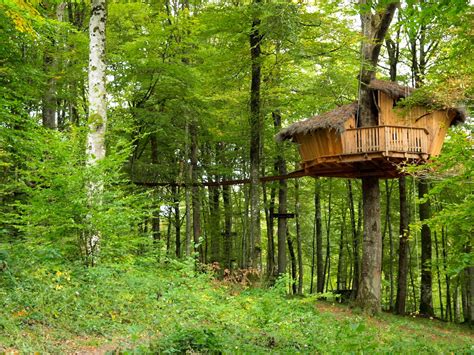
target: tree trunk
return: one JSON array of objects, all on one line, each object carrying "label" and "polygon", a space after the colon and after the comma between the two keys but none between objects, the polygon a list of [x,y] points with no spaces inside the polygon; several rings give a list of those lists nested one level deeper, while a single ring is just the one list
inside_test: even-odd
[{"label": "tree trunk", "polygon": [[[249,40],[250,44],[251,66],[250,116],[250,178],[251,182],[250,187],[250,262],[250,266],[260,268],[261,263],[260,216],[259,177],[261,146],[261,137],[263,128],[263,124],[260,112],[260,95],[261,73],[261,50],[260,43],[262,38],[259,32],[260,20],[258,17],[253,17],[252,24]],[[261,2],[259,0],[254,0],[255,5]]]},{"label": "tree trunk", "polygon": [[172,216],[172,209],[170,208],[168,209],[167,224],[166,243],[166,254],[168,257],[170,253],[171,243],[171,234]]},{"label": "tree trunk", "polygon": [[[187,257],[191,256],[192,243],[191,242],[191,195],[191,189],[189,186],[189,184],[192,180],[193,173],[192,164],[188,163],[188,159],[185,159],[185,178],[187,183],[185,187],[185,204],[186,232],[186,245],[185,245]],[[190,149],[190,145],[189,143],[190,139],[189,124],[190,123],[186,122],[185,129],[185,137],[186,141],[185,146],[185,157],[191,157]]]},{"label": "tree trunk", "polygon": [[438,291],[439,301],[440,305],[441,319],[444,319],[444,313],[443,300],[442,293],[441,276],[440,269],[439,264],[440,266],[439,246],[437,234],[436,230],[434,233],[435,242],[436,260],[437,282],[438,280]]},{"label": "tree trunk", "polygon": [[296,258],[292,240],[290,236],[288,236],[287,240],[290,257],[291,271],[291,286],[292,292],[293,294],[297,294],[296,275],[297,273]]},{"label": "tree trunk", "polygon": [[312,294],[314,291],[314,280],[316,264],[316,207],[314,217],[312,240],[311,251],[311,267],[310,286],[310,293]]},{"label": "tree trunk", "polygon": [[[353,241],[352,245],[353,247],[353,275],[352,290],[351,299],[355,299],[359,285],[360,274],[359,270],[359,238],[359,228],[356,228],[355,210],[354,205],[354,201],[352,189],[352,184],[351,179],[347,181],[348,194],[351,225]],[[360,220],[360,212],[359,214],[359,222]]]},{"label": "tree trunk", "polygon": [[[364,207],[364,232],[361,279],[357,296],[357,302],[367,313],[378,313],[381,309],[380,289],[381,285],[381,241],[380,218],[380,194],[378,178],[370,177],[362,178],[362,188]],[[367,86],[375,76],[375,69],[378,62],[381,46],[399,2],[388,3],[384,8],[372,13],[371,7],[366,0],[359,0],[361,7],[361,22],[364,39],[362,43],[361,50],[363,61],[360,78],[359,117],[359,127],[374,126],[378,124],[378,114],[372,91]]]},{"label": "tree trunk", "polygon": [[152,230],[152,234],[153,240],[156,244],[161,239],[160,220],[160,207],[158,203],[157,204],[158,197],[158,193],[157,195],[156,190],[153,195],[154,203],[152,207],[152,214],[151,218]]},{"label": "tree trunk", "polygon": [[317,178],[315,184],[315,193],[314,197],[315,207],[315,213],[316,235],[316,252],[317,274],[317,285],[316,290],[319,294],[324,292],[325,276],[323,258],[323,246],[322,248],[323,241],[322,228],[321,205],[321,182],[319,178]]},{"label": "tree trunk", "polygon": [[442,235],[442,244],[443,264],[443,268],[445,276],[446,286],[446,320],[452,321],[452,315],[451,298],[450,281],[450,277],[447,272],[447,231],[443,226],[441,231]]},{"label": "tree trunk", "polygon": [[275,264],[275,255],[274,232],[274,220],[273,215],[275,211],[275,203],[276,189],[274,184],[271,184],[270,191],[270,201],[267,200],[267,195],[266,186],[267,185],[263,184],[263,194],[264,198],[265,212],[267,231],[267,276],[271,281],[276,273]]},{"label": "tree trunk", "polygon": [[201,201],[200,190],[198,184],[199,175],[198,168],[198,144],[197,140],[198,128],[197,123],[193,121],[190,125],[189,130],[191,141],[190,153],[191,155],[190,160],[192,168],[192,189],[193,233],[194,248],[195,252],[198,252],[200,261],[204,263],[204,254],[203,247],[201,241]]},{"label": "tree trunk", "polygon": [[[88,132],[86,142],[87,165],[91,166],[96,165],[98,161],[104,159],[106,151],[105,142],[105,135],[107,119],[106,86],[106,73],[105,54],[107,9],[105,0],[92,0],[92,8],[89,26],[89,65],[88,69],[89,89],[88,104],[89,102]],[[96,227],[91,225],[91,216],[85,218],[87,219],[90,226],[86,238],[86,252],[87,258],[86,263],[94,265],[99,248],[100,234]],[[100,205],[102,200],[103,187],[102,178],[97,176],[90,180],[87,186],[88,203],[90,207]]]},{"label": "tree trunk", "polygon": [[324,268],[324,272],[326,283],[326,292],[328,292],[330,283],[331,259],[330,261],[331,255],[330,230],[331,225],[332,207],[332,181],[329,177],[329,187],[328,202],[328,206],[326,224],[326,255]]},{"label": "tree trunk", "polygon": [[[160,222],[160,206],[158,202],[158,195],[157,191],[154,191],[153,198],[154,202],[152,205],[152,215],[151,219],[152,227],[152,236],[155,243],[156,243],[161,239]],[[151,159],[151,163],[155,165],[158,164],[158,146],[156,134],[151,134],[150,139],[150,145],[151,149],[150,153]]]},{"label": "tree trunk", "polygon": [[393,268],[393,237],[391,221],[391,193],[393,184],[389,187],[388,182],[389,181],[385,180],[386,200],[386,227],[388,231],[389,241],[389,263],[388,261],[389,273],[388,271],[390,289],[389,294],[389,311],[392,311],[394,306],[393,300],[394,294]]},{"label": "tree trunk", "polygon": [[297,293],[301,296],[303,293],[303,275],[304,277],[303,265],[302,244],[301,237],[300,214],[299,187],[299,182],[297,178],[295,181],[295,211],[296,233],[297,250],[298,270],[298,282]]},{"label": "tree trunk", "polygon": [[409,249],[409,253],[410,251],[409,258],[409,272],[411,287],[412,291],[413,303],[413,311],[414,313],[417,309],[416,289],[415,284],[415,280],[413,272],[413,261],[412,263],[413,258],[413,254],[412,249],[414,248]]},{"label": "tree trunk", "polygon": [[395,308],[395,312],[401,315],[405,315],[405,307],[407,295],[408,262],[409,252],[409,213],[406,186],[406,177],[399,177],[399,193],[400,209],[399,250],[398,271],[397,292]]},{"label": "tree trunk", "polygon": [[[287,255],[286,254],[286,243],[288,231],[287,230],[287,218],[278,218],[278,229],[277,233],[278,245],[278,274],[281,275],[286,272]],[[278,211],[279,214],[287,214],[287,181],[283,179],[279,181],[278,202],[279,200]],[[286,165],[283,159],[279,161],[279,175],[286,175]]]},{"label": "tree trunk", "polygon": [[380,297],[381,289],[381,262],[382,244],[380,226],[380,197],[379,182],[377,178],[362,178],[363,203],[364,225],[362,265],[361,266],[361,278],[357,296],[358,303],[367,312],[373,314],[381,311],[381,301]]},{"label": "tree trunk", "polygon": [[344,247],[345,241],[345,232],[346,214],[346,210],[345,205],[342,214],[342,219],[340,227],[339,253],[338,257],[337,280],[337,290],[346,290],[346,285],[347,271],[345,263]]},{"label": "tree trunk", "polygon": [[[278,246],[278,274],[283,275],[286,271],[287,262],[286,247],[288,231],[287,228],[287,218],[278,218],[278,228],[277,232]],[[278,214],[287,214],[287,181],[284,179],[279,180],[278,199]],[[286,162],[283,155],[283,153],[281,145],[275,162],[276,169],[279,175],[286,175],[287,171],[286,166]],[[274,112],[273,115],[275,127],[281,127],[281,117],[278,112]]]},{"label": "tree trunk", "polygon": [[459,275],[457,275],[454,279],[453,286],[454,290],[453,291],[453,301],[454,319],[454,323],[459,323],[460,321],[460,316],[459,297],[458,291],[459,289]]},{"label": "tree trunk", "polygon": [[230,185],[224,185],[222,193],[223,196],[224,212],[224,263],[226,268],[230,270],[232,267],[231,261],[232,263],[232,207]]},{"label": "tree trunk", "polygon": [[44,91],[42,99],[42,123],[44,127],[51,129],[57,129],[56,112],[55,87],[54,73],[50,73],[54,70],[55,63],[54,59],[52,55],[46,51],[44,55],[43,65],[45,72],[50,72],[49,76],[51,76],[48,80],[46,89]]},{"label": "tree trunk", "polygon": [[[221,260],[220,256],[221,240],[220,222],[219,205],[219,189],[216,185],[209,188],[210,218],[210,225],[209,223],[211,238],[211,253],[210,262],[220,262]],[[214,181],[218,182],[219,178],[216,176]]]},{"label": "tree trunk", "polygon": [[[423,223],[421,231],[421,265],[420,306],[419,310],[421,314],[430,316],[434,315],[432,303],[432,276],[431,265],[432,253],[431,232],[429,226],[425,223]],[[419,207],[420,221],[423,222],[431,217],[431,209],[429,200],[427,199],[425,203],[420,203]],[[419,191],[419,198],[426,198],[429,190],[428,183],[425,179],[420,180],[418,185]]]},{"label": "tree trunk", "polygon": [[[474,266],[467,266],[461,273],[462,286],[461,284],[463,312],[464,323],[472,326],[474,322],[474,308],[473,310],[474,302],[473,298],[474,296]],[[465,247],[465,251],[468,256],[471,252],[471,246],[469,240]]]},{"label": "tree trunk", "polygon": [[[44,70],[49,76],[46,89],[44,90],[42,102],[42,122],[44,127],[51,129],[57,129],[58,127],[57,109],[56,90],[56,73],[54,72],[58,70],[58,62],[53,55],[46,49],[44,56]],[[56,11],[56,20],[63,23],[66,3],[62,2],[57,4]],[[53,38],[51,38],[53,48],[58,48]]]},{"label": "tree trunk", "polygon": [[173,202],[174,214],[175,238],[175,254],[177,258],[181,258],[181,228],[180,205],[180,198],[179,187],[173,186],[172,187]]}]

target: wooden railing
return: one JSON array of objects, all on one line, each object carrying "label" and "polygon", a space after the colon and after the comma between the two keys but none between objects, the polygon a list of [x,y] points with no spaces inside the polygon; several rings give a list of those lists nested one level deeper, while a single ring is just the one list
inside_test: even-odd
[{"label": "wooden railing", "polygon": [[403,152],[421,154],[426,154],[428,151],[428,134],[427,130],[420,128],[397,126],[377,126],[373,127],[368,127],[352,129],[347,129],[342,135],[343,154],[351,154],[377,152]]}]

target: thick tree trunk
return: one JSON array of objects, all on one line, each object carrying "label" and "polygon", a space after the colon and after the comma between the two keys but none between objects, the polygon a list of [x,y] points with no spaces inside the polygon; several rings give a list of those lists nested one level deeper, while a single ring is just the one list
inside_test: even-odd
[{"label": "thick tree trunk", "polygon": [[399,251],[398,272],[397,293],[395,307],[395,312],[401,315],[405,315],[405,308],[407,293],[408,264],[409,250],[409,213],[406,186],[406,178],[402,176],[399,180],[399,194],[400,208]]},{"label": "thick tree trunk", "polygon": [[[92,0],[92,8],[89,26],[89,65],[88,69],[89,89],[88,104],[89,102],[88,132],[86,142],[86,146],[87,164],[92,167],[105,157],[105,135],[107,119],[106,86],[106,73],[105,54],[107,9],[105,0]],[[87,258],[86,263],[94,265],[99,248],[100,233],[95,226],[91,225],[90,226],[86,236],[86,252]],[[100,205],[102,200],[103,186],[102,179],[96,176],[93,180],[89,181],[87,186],[88,202],[90,207]],[[89,215],[88,224],[92,223]]]},{"label": "thick tree trunk", "polygon": [[380,199],[379,180],[376,178],[362,178],[363,205],[364,223],[363,243],[362,247],[363,251],[361,270],[361,278],[357,296],[357,302],[363,309],[369,313],[377,313],[381,311],[381,300],[380,296],[381,290],[381,267],[382,245],[380,225]]},{"label": "thick tree trunk", "polygon": [[[432,274],[431,267],[432,251],[431,234],[430,227],[425,223],[423,223],[421,231],[421,265],[420,308],[419,310],[421,314],[432,316],[434,315],[432,303]],[[431,209],[429,200],[426,200],[426,202],[420,203],[419,209],[420,221],[423,222],[431,217]],[[427,196],[429,188],[428,183],[425,179],[420,180],[418,185],[419,191],[419,199]]]},{"label": "thick tree trunk", "polygon": [[388,180],[385,180],[386,200],[386,223],[385,227],[388,233],[389,241],[389,260],[387,264],[389,269],[388,273],[389,285],[390,286],[389,291],[389,311],[392,311],[394,306],[393,297],[394,299],[394,292],[393,269],[393,237],[391,219],[391,195],[393,183],[389,188]]},{"label": "thick tree trunk", "polygon": [[[250,116],[250,178],[251,182],[250,187],[250,256],[250,266],[260,268],[261,264],[260,205],[259,186],[260,157],[261,151],[261,137],[263,128],[263,124],[260,112],[260,95],[261,73],[261,49],[260,44],[261,40],[261,36],[259,32],[260,18],[253,18],[251,32],[249,38],[250,45],[251,67]],[[254,0],[258,4],[261,0]]]},{"label": "thick tree trunk", "polygon": [[[364,232],[361,279],[357,296],[357,304],[370,314],[380,312],[381,308],[380,290],[381,284],[381,246],[380,213],[380,193],[378,179],[371,177],[362,178],[364,209]],[[360,77],[359,118],[359,127],[374,126],[378,124],[378,114],[372,91],[367,86],[375,76],[375,72],[382,44],[399,2],[389,3],[383,8],[372,14],[371,5],[365,0],[359,0],[361,7],[361,19],[362,31],[364,38],[361,49],[363,64]]]}]

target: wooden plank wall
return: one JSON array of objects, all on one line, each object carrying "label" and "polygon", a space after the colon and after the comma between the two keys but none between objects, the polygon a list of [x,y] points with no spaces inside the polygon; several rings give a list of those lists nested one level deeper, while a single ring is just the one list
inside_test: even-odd
[{"label": "wooden plank wall", "polygon": [[303,161],[307,161],[324,156],[333,155],[338,155],[342,153],[342,144],[340,135],[334,130],[324,129],[320,129],[308,135],[301,134],[296,136],[296,140],[299,145],[300,153]]},{"label": "wooden plank wall", "polygon": [[448,111],[446,110],[432,111],[420,106],[411,107],[404,117],[400,110],[393,108],[394,101],[391,97],[384,93],[379,91],[379,105],[380,109],[379,114],[379,121],[381,125],[390,125],[414,127],[419,128],[425,128],[428,132],[428,154],[435,156],[439,155],[448,129],[453,117],[448,115]]}]

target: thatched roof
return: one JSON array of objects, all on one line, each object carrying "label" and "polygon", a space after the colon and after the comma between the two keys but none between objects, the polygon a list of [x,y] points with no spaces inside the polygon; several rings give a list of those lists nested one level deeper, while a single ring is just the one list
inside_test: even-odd
[{"label": "thatched roof", "polygon": [[350,104],[341,106],[331,111],[310,118],[302,121],[297,122],[283,129],[277,134],[276,139],[280,141],[291,139],[298,134],[308,134],[318,129],[334,129],[342,133],[344,130],[344,124],[348,119],[356,114],[357,110],[357,102],[355,102]]},{"label": "thatched roof", "polygon": [[374,90],[378,90],[383,92],[395,99],[404,98],[410,95],[415,89],[411,88],[407,86],[402,86],[395,82],[375,79],[373,79],[369,84],[369,88]]},{"label": "thatched roof", "polygon": [[[294,123],[280,131],[276,136],[277,141],[289,140],[298,134],[308,134],[319,129],[333,129],[341,133],[344,131],[344,125],[346,121],[357,113],[358,106],[357,101],[353,103],[341,106],[331,111],[300,121]],[[375,90],[379,90],[385,93],[395,99],[405,98],[413,93],[416,89],[400,85],[394,82],[375,79],[369,83],[369,88]],[[458,124],[465,121],[466,117],[466,110],[459,108],[441,108],[454,111],[456,115],[450,125]],[[435,102],[426,102],[426,106],[434,106]]]},{"label": "thatched roof", "polygon": [[[399,85],[395,82],[375,79],[370,82],[369,87],[370,89],[382,91],[391,97],[395,99],[405,98],[411,95],[416,89],[406,86]],[[421,103],[428,107],[442,109],[455,112],[456,115],[451,123],[453,125],[464,122],[467,114],[465,110],[461,108],[446,107],[438,102],[432,98],[427,98]]]}]

